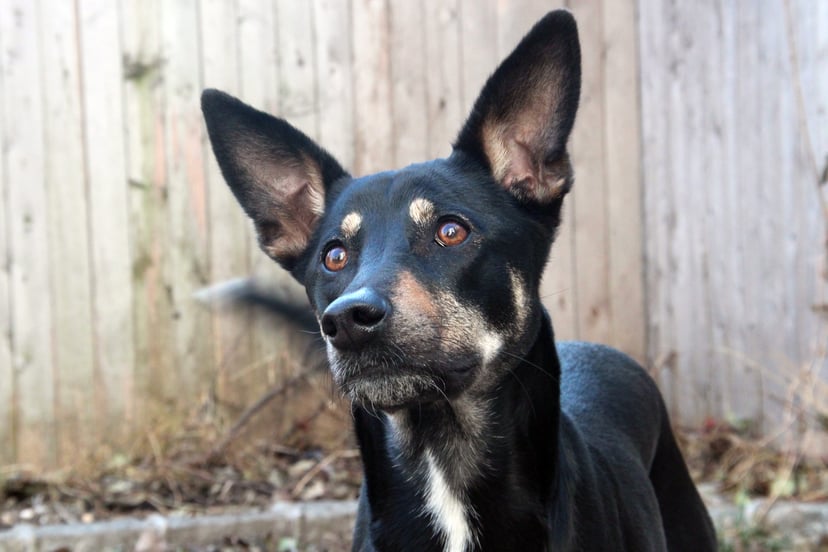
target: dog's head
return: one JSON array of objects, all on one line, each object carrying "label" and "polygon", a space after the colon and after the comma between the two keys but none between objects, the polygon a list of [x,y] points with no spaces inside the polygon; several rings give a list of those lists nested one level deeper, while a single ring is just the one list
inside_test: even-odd
[{"label": "dog's head", "polygon": [[205,91],[202,105],[215,155],[231,189],[255,225],[262,249],[304,284],[324,336],[335,381],[355,402],[387,410],[489,390],[527,351],[537,334],[541,316],[538,285],[560,215],[561,203],[573,180],[565,145],[575,118],[580,86],[580,57],[576,26],[570,14],[558,10],[539,21],[486,83],[448,158],[358,178],[351,177],[332,156],[286,122],[256,110],[219,91]]}]

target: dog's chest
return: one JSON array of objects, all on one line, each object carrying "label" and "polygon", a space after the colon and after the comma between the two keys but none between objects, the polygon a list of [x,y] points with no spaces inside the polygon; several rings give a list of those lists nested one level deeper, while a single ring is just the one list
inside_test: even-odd
[{"label": "dog's chest", "polygon": [[472,539],[472,529],[469,518],[475,513],[466,506],[465,499],[450,487],[442,470],[438,465],[432,453],[428,450],[425,454],[425,475],[424,480],[425,508],[435,529],[439,531],[445,540],[445,552],[465,552],[469,550]]}]

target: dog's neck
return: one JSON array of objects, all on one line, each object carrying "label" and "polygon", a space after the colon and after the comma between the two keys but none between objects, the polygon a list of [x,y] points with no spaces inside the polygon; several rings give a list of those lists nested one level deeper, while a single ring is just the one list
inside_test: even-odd
[{"label": "dog's neck", "polygon": [[355,418],[365,469],[366,485],[373,518],[381,529],[375,537],[386,538],[390,550],[408,533],[431,534],[430,541],[449,552],[474,550],[476,542],[488,549],[508,549],[509,536],[518,532],[524,540],[528,533],[536,532],[539,544],[548,542],[546,521],[533,518],[529,512],[545,511],[555,491],[559,473],[553,468],[558,465],[558,435],[560,419],[559,394],[560,371],[550,323],[544,315],[538,336],[529,352],[490,393],[476,397],[464,396],[454,400],[417,406],[390,414],[373,415],[357,407]]}]

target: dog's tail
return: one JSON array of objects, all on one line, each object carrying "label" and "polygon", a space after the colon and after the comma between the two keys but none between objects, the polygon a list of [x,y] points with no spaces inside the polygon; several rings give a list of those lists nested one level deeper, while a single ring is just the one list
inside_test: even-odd
[{"label": "dog's tail", "polygon": [[319,325],[308,303],[303,303],[285,294],[280,294],[273,290],[256,283],[252,278],[239,278],[219,283],[202,289],[196,292],[195,297],[198,301],[208,305],[223,306],[246,306],[262,310],[279,318],[289,323],[297,329],[306,333],[319,334]]},{"label": "dog's tail", "polygon": [[713,552],[717,550],[717,544],[715,528],[689,472],[670,426],[669,417],[662,402],[662,413],[663,427],[650,472],[650,477],[658,499],[667,542],[667,547],[670,552]]}]

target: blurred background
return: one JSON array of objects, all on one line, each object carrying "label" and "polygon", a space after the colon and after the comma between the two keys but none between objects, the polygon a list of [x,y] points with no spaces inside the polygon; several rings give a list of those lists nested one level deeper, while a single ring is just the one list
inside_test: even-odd
[{"label": "blurred background", "polygon": [[583,95],[571,145],[577,179],[545,277],[543,293],[559,337],[600,341],[620,348],[644,363],[658,381],[679,427],[706,430],[726,424],[743,434],[815,456],[828,454],[826,223],[828,200],[828,3],[809,0],[670,1],[654,0],[410,0],[74,0],[1,0],[0,13],[0,468],[2,473],[95,469],[136,458],[236,454],[265,442],[298,450],[350,451],[348,415],[314,353],[314,339],[256,313],[207,308],[193,298],[198,289],[247,276],[302,298],[292,281],[257,250],[249,222],[227,190],[209,148],[198,106],[202,88],[217,87],[288,120],[321,143],[356,175],[446,155],[485,78],[538,18],[553,7],[568,7],[577,17],[583,49]]}]

